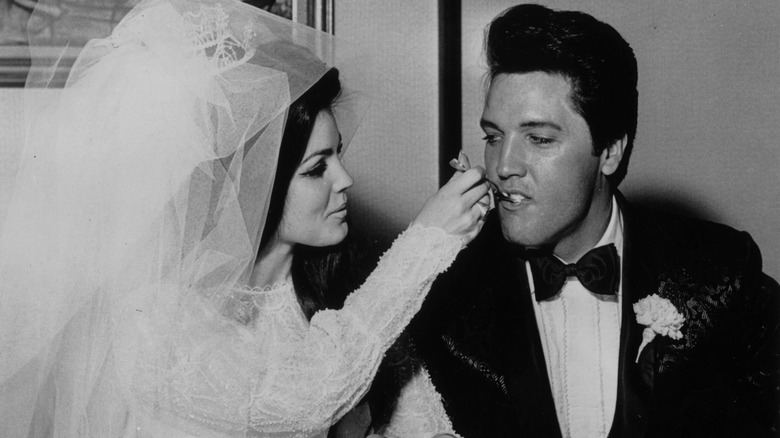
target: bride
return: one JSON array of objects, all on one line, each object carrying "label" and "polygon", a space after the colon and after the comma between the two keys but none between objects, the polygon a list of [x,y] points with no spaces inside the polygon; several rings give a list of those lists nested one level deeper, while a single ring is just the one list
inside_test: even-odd
[{"label": "bride", "polygon": [[422,304],[433,279],[450,265],[458,251],[480,231],[487,194],[481,169],[460,173],[428,200],[409,228],[398,237],[366,281],[337,310],[327,308],[328,295],[341,284],[333,274],[336,249],[317,270],[318,248],[336,248],[348,232],[346,191],[353,182],[340,161],[350,119],[339,99],[341,88],[338,71],[328,67],[329,36],[271,16],[235,0],[146,0],[133,9],[110,34],[90,41],[81,51],[63,88],[50,88],[61,65],[45,70],[33,52],[34,67],[28,80],[27,115],[31,116],[13,195],[0,238],[0,435],[7,437],[321,437],[366,394],[383,355]]}]

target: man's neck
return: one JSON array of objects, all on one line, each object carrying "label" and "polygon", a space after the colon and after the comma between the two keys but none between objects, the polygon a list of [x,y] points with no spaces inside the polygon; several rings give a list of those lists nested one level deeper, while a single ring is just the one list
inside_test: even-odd
[{"label": "man's neck", "polygon": [[553,253],[562,260],[568,263],[576,262],[581,257],[595,246],[604,234],[606,230],[610,220],[612,212],[613,196],[611,190],[606,190],[591,203],[591,207],[583,220],[578,223],[576,228],[568,230],[565,237],[558,241],[553,249]]}]

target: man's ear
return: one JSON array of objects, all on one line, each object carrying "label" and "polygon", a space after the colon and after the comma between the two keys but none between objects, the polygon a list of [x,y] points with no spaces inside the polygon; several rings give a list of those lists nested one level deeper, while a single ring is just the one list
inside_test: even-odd
[{"label": "man's ear", "polygon": [[602,151],[600,159],[601,172],[607,176],[612,175],[618,168],[622,159],[627,143],[627,135],[626,135],[611,144]]}]

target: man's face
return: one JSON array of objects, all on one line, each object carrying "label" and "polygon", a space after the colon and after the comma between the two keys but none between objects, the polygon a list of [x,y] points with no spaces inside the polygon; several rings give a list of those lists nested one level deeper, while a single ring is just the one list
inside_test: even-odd
[{"label": "man's face", "polygon": [[573,108],[570,98],[571,86],[565,77],[539,72],[518,74],[500,74],[494,78],[488,91],[480,125],[486,135],[485,163],[488,178],[497,183],[504,192],[512,194],[516,202],[500,201],[497,206],[504,236],[508,241],[530,247],[552,245],[556,255],[563,258],[578,257],[598,242],[606,227],[611,209],[611,195],[602,169],[606,152],[600,156],[594,156],[591,136],[587,123]]}]

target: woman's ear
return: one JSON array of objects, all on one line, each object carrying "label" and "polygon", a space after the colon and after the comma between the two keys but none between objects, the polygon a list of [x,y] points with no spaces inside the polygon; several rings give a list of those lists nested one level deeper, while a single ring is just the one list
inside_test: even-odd
[{"label": "woman's ear", "polygon": [[602,151],[600,159],[601,172],[607,176],[612,175],[618,168],[622,159],[627,143],[627,135],[626,135],[611,144]]}]

